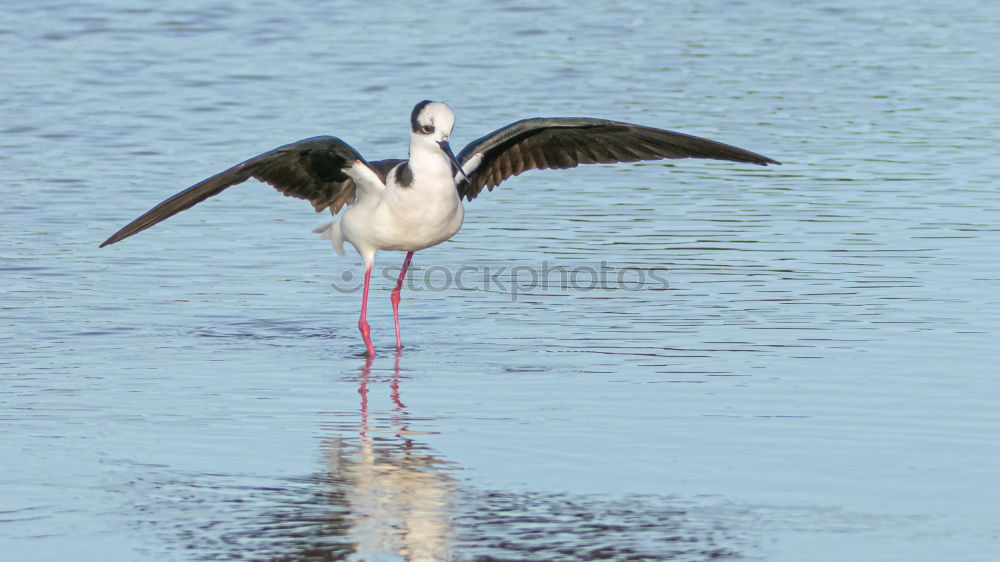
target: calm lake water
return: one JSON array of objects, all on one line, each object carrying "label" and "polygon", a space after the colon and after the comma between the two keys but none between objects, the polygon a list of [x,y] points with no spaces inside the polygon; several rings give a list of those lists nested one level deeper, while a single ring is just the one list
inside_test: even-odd
[{"label": "calm lake water", "polygon": [[[289,2],[13,1],[0,20],[0,178],[5,202],[0,225],[0,459],[0,551],[4,560],[781,560],[996,560],[1000,549],[1000,391],[997,342],[1000,312],[999,16],[989,2],[687,2],[665,6],[592,2],[449,4],[384,8]],[[530,116],[595,116],[664,127],[732,143],[785,162],[774,168],[691,160],[527,173],[468,204],[465,228],[452,241],[417,254],[401,308],[405,350],[394,354],[389,290],[403,254],[382,252],[369,314],[378,356],[366,363],[357,330],[359,257],[338,257],[310,229],[329,219],[255,181],[229,191],[121,244],[98,250],[100,241],[163,198],[246,157],[307,136],[334,133],[373,159],[405,156],[410,108],[422,98],[445,100],[457,113],[455,148],[511,121]]]}]

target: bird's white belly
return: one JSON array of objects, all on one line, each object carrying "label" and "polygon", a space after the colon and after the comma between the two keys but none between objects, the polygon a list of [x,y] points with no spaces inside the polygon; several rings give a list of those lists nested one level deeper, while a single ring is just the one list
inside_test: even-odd
[{"label": "bird's white belly", "polygon": [[343,217],[344,238],[351,243],[364,255],[366,249],[378,250],[416,251],[436,245],[449,239],[460,229],[464,216],[464,209],[453,186],[448,193],[431,193],[412,188],[402,189],[394,188],[396,193],[387,193],[383,200],[375,206],[358,205],[348,210]]},{"label": "bird's white belly", "polygon": [[375,217],[379,222],[375,232],[379,249],[388,250],[415,251],[430,247],[448,240],[460,229],[464,216],[464,209],[459,201],[455,204],[431,209],[390,209],[380,217]]}]

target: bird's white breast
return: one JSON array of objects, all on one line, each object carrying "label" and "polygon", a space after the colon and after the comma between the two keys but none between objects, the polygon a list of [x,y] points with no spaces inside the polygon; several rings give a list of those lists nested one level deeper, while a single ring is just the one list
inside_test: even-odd
[{"label": "bird's white breast", "polygon": [[444,161],[444,166],[411,161],[413,180],[409,185],[401,185],[397,176],[402,168],[398,167],[389,174],[384,192],[377,205],[357,205],[346,212],[343,218],[344,238],[354,244],[363,255],[364,249],[383,250],[415,251],[436,245],[449,239],[460,229],[464,216],[464,209],[455,186],[450,164]]}]

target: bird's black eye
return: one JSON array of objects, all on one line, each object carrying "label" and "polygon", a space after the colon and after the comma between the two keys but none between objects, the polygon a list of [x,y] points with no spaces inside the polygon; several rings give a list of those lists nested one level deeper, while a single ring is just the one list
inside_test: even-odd
[{"label": "bird's black eye", "polygon": [[421,127],[421,131],[426,134],[430,134],[434,132],[435,129],[433,125],[424,125]]}]

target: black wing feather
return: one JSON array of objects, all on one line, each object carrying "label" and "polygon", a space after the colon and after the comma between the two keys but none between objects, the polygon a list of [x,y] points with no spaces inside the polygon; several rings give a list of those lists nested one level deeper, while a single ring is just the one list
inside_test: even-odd
[{"label": "black wing feather", "polygon": [[[101,248],[140,232],[233,186],[253,178],[271,185],[285,195],[310,201],[317,212],[329,207],[334,213],[356,199],[356,185],[342,170],[357,161],[365,162],[360,154],[344,141],[332,136],[321,136],[302,140],[275,149],[249,159],[231,168],[204,180],[165,200],[121,229],[102,243]],[[367,163],[383,180],[388,170],[382,170],[387,161]]]},{"label": "black wing feather", "polygon": [[753,163],[759,165],[780,164],[776,161],[749,151],[711,140],[676,132],[620,122],[588,118],[534,118],[515,122],[472,142],[462,150],[458,157],[463,166],[477,154],[482,154],[482,160],[477,169],[458,185],[459,195],[471,201],[485,188],[490,190],[506,179],[532,169],[567,169],[580,164],[630,162],[671,158],[704,158]]}]

